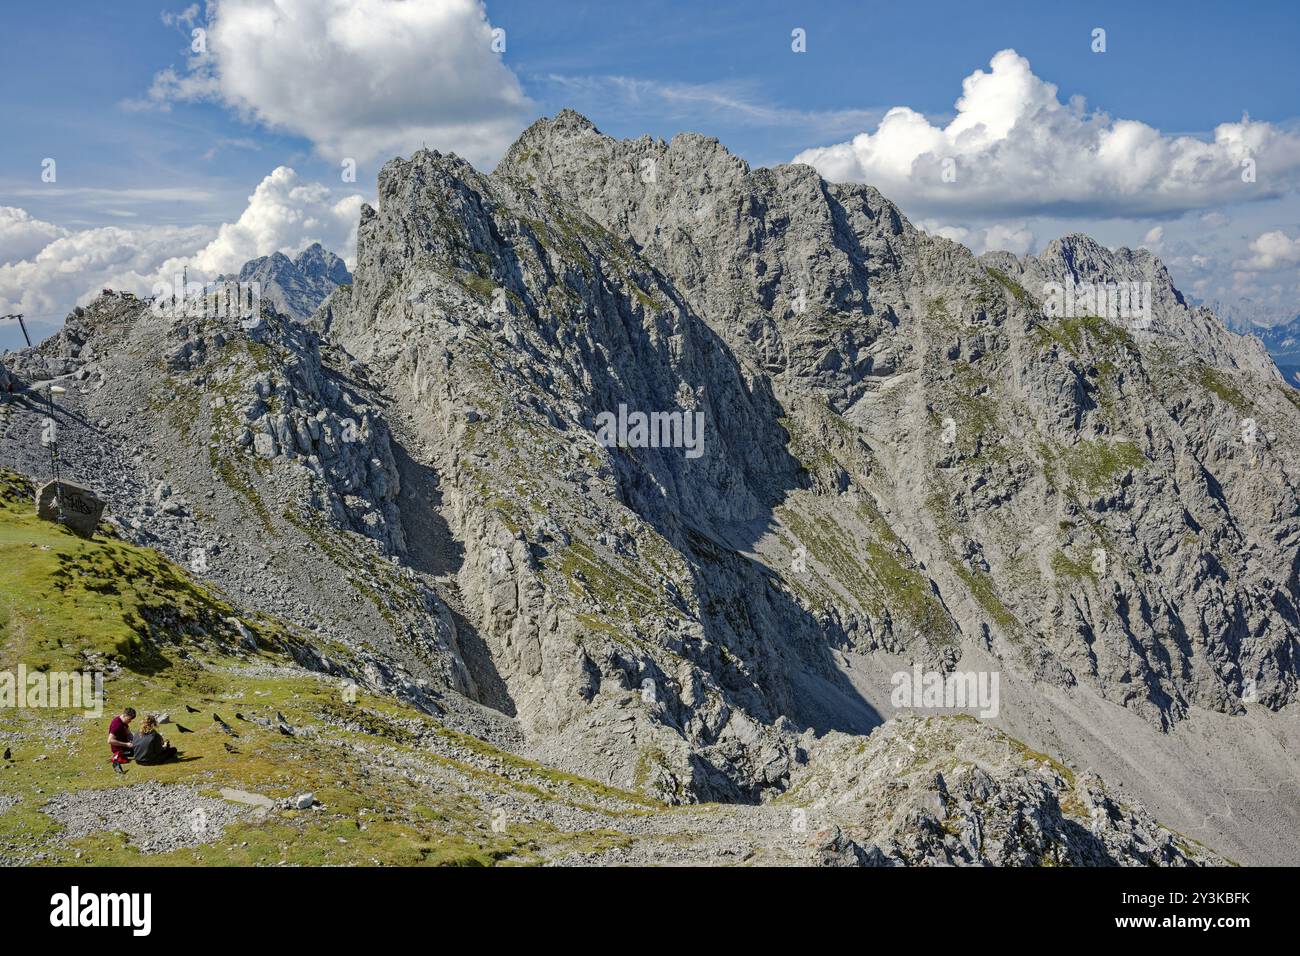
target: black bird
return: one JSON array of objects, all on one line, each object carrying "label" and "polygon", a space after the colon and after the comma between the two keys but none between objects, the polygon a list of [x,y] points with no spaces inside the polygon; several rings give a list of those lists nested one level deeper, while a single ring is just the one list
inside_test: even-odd
[{"label": "black bird", "polygon": [[179,733],[192,733],[192,731],[182,725],[178,723],[175,725]]},{"label": "black bird", "polygon": [[198,709],[194,708],[187,704],[185,707],[187,712],[192,713],[199,713]]},{"label": "black bird", "polygon": [[233,737],[237,737],[240,735],[231,727],[218,715],[214,713],[213,716],[215,721],[224,732]]},{"label": "black bird", "polygon": [[281,723],[278,727],[280,734],[287,736],[294,736],[294,732],[288,725]]},{"label": "black bird", "polygon": [[228,752],[234,754],[240,753],[240,751],[229,743],[227,742],[222,744]]},{"label": "black bird", "polygon": [[288,724],[288,722],[281,712],[277,710],[276,715],[277,721],[282,724]]},{"label": "black bird", "polygon": [[11,749],[7,747],[4,752],[3,759],[6,760],[12,760],[12,754]]}]

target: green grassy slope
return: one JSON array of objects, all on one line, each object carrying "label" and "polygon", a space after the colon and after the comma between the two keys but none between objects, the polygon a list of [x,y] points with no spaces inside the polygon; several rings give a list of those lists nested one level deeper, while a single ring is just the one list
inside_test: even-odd
[{"label": "green grassy slope", "polygon": [[[29,485],[16,475],[0,472],[0,671],[33,670],[79,671],[96,665],[107,669],[105,717],[95,720],[54,708],[0,709],[0,739],[14,757],[0,773],[0,805],[17,800],[0,818],[0,845],[45,850],[45,861],[102,864],[452,864],[531,863],[552,855],[603,849],[627,838],[598,828],[565,833],[537,819],[494,826],[493,805],[512,801],[621,814],[647,813],[648,801],[534,764],[463,735],[392,699],[360,693],[348,703],[340,681],[295,667],[290,651],[298,639],[279,621],[240,611],[157,553],[100,533],[89,542],[34,516]],[[205,795],[216,796],[221,788],[239,788],[278,800],[313,791],[325,809],[279,810],[233,824],[211,843],[163,854],[143,854],[121,834],[106,831],[64,841],[58,823],[40,809],[58,794],[150,782],[190,785]],[[194,733],[178,734],[174,723],[161,729],[188,759],[161,767],[132,767],[124,778],[110,771],[105,734],[110,714],[130,703],[141,714],[166,712]],[[242,646],[227,618],[238,617],[257,638],[257,651]],[[241,734],[233,741],[212,720],[217,712]],[[284,737],[273,724],[279,710],[297,733]],[[234,713],[271,720],[271,728],[234,719]],[[321,648],[339,660],[348,660],[342,648]]]}]

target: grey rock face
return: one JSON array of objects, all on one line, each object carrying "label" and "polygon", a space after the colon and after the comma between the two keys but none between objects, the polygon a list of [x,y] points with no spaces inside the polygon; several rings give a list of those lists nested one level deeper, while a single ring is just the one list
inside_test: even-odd
[{"label": "grey rock face", "polygon": [[[1154,258],[1069,237],[1033,261],[978,260],[962,247],[918,231],[873,188],[827,184],[804,166],[755,171],[704,136],[616,142],[568,112],[528,130],[491,177],[431,152],[389,164],[381,174],[379,209],[363,213],[356,286],[328,306],[339,339],[419,402],[466,546],[461,578],[526,726],[577,754],[588,748],[567,738],[593,719],[556,701],[575,693],[599,710],[613,685],[629,698],[647,678],[658,688],[660,711],[647,716],[680,732],[663,743],[634,716],[638,760],[664,793],[736,794],[772,785],[754,763],[741,714],[768,731],[782,716],[801,728],[866,730],[877,718],[831,666],[829,649],[893,652],[944,669],[977,645],[1032,682],[1088,687],[1166,730],[1194,707],[1239,714],[1245,701],[1279,709],[1296,699],[1296,598],[1295,557],[1297,409],[1258,344],[1225,331],[1209,311],[1189,307]],[[597,415],[620,405],[642,410],[702,409],[713,446],[697,461],[659,449],[592,447]],[[1092,314],[1053,315],[1045,304],[1048,282],[1148,283],[1151,320],[1138,326]],[[505,583],[487,573],[495,550],[517,548],[521,535],[537,560],[510,560]],[[620,583],[645,581],[649,553],[667,557],[655,588],[632,592]],[[546,665],[577,659],[558,686]],[[770,765],[780,781],[793,765],[789,756]]]},{"label": "grey rock face", "polygon": [[[466,550],[456,578],[523,722],[547,754],[595,769],[586,754],[611,734],[623,737],[611,772],[624,786],[647,780],[677,800],[692,795],[751,796],[783,779],[793,764],[795,744],[773,725],[798,699],[795,681],[837,682],[822,636],[810,615],[723,541],[762,523],[785,488],[798,487],[803,469],[786,450],[780,409],[769,390],[746,373],[711,329],[679,301],[673,287],[610,232],[510,184],[487,179],[457,160],[426,153],[386,166],[380,181],[381,210],[363,215],[359,262],[351,292],[331,301],[333,335],[379,375],[411,411],[444,485],[449,525]],[[608,449],[593,436],[598,418],[622,405],[640,412],[676,413],[702,421],[706,453],[692,459],[684,448]],[[758,601],[747,613],[766,617],[774,633],[753,632],[735,599],[737,583]],[[862,711],[848,716],[864,729],[870,718]]]},{"label": "grey rock face", "polygon": [[[830,650],[889,651],[944,669],[977,644],[1036,682],[1089,687],[1165,729],[1193,707],[1239,713],[1244,699],[1277,709],[1296,697],[1296,581],[1268,570],[1295,566],[1295,410],[1262,350],[1184,302],[1157,260],[1070,237],[1031,262],[979,261],[960,246],[922,234],[872,188],[826,184],[805,166],[754,171],[704,136],[615,142],[572,113],[530,128],[489,178],[456,159],[424,151],[381,172],[378,208],[363,211],[355,286],[326,304],[333,334],[410,407],[443,482],[453,536],[466,543],[458,582],[525,726],[547,753],[592,769],[581,754],[615,737],[614,780],[651,780],[661,794],[734,797],[781,785],[798,751],[780,725],[865,731],[879,719],[833,666]],[[707,452],[692,460],[681,449],[606,447],[593,440],[600,414],[618,409],[701,412]],[[1095,315],[1051,316],[1042,302],[1048,281],[1149,283],[1152,319],[1139,330]],[[656,690],[652,706],[637,698],[646,680]]]},{"label": "grey rock face", "polygon": [[[824,183],[806,166],[753,170],[704,136],[615,142],[572,113],[530,128],[503,160],[496,177],[533,184],[629,239],[747,366],[765,371],[782,402],[823,401],[849,429],[854,447],[808,468],[825,486],[850,488],[856,506],[880,511],[905,563],[924,564],[922,596],[942,607],[917,629],[940,644],[951,632],[990,643],[1043,679],[1065,686],[1084,681],[1164,727],[1191,706],[1237,713],[1243,696],[1275,708],[1296,700],[1297,582],[1289,570],[1296,562],[1296,404],[1258,341],[1228,332],[1208,310],[1189,307],[1158,260],[1145,251],[1109,251],[1084,237],[1068,237],[1022,263],[1004,255],[977,260],[958,245],[920,233],[872,188]],[[1053,316],[1046,305],[1048,282],[1148,284],[1150,321],[1136,324],[1092,314]],[[786,526],[813,555],[820,575],[848,590],[858,569],[836,574],[833,542],[805,517]],[[840,600],[838,616],[877,643],[901,643],[898,626],[882,627],[865,608]]]}]

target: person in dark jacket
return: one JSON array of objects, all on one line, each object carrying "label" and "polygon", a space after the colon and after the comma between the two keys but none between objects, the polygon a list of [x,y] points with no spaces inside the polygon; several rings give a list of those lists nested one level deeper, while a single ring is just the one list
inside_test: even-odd
[{"label": "person in dark jacket", "polygon": [[179,751],[159,734],[156,716],[146,715],[141,725],[140,732],[132,741],[133,760],[140,765],[151,765],[164,763],[175,759]]}]

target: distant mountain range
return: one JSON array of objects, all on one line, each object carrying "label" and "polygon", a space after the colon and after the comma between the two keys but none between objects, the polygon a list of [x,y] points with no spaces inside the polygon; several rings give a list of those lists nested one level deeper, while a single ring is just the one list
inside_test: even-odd
[{"label": "distant mountain range", "polygon": [[[243,265],[237,277],[240,282],[260,282],[262,297],[282,313],[300,321],[309,318],[320,304],[337,286],[350,283],[352,276],[343,260],[317,243],[313,243],[292,259],[280,252],[250,260]],[[222,279],[236,278],[227,276]]]}]

